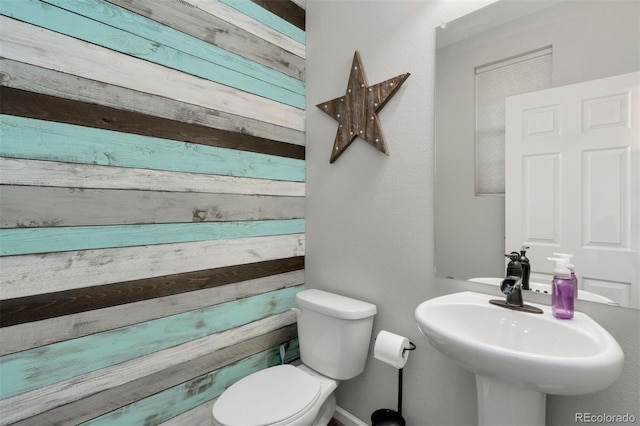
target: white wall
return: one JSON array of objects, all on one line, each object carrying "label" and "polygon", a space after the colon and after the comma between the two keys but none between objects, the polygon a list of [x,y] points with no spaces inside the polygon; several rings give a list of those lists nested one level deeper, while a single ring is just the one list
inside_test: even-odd
[{"label": "white wall", "polygon": [[[477,409],[474,377],[430,347],[417,330],[413,314],[415,307],[422,301],[439,295],[471,288],[471,284],[434,278],[434,72],[435,26],[474,10],[491,1],[349,1],[307,0],[307,199],[307,230],[306,285],[310,288],[321,288],[375,303],[379,311],[374,324],[374,336],[382,329],[405,335],[418,345],[405,368],[403,413],[409,425],[463,425],[475,423]],[[405,72],[412,74],[379,114],[390,151],[389,158],[357,139],[332,166],[328,160],[338,124],[314,106],[319,103],[342,95],[345,90],[354,50],[360,51],[370,85]],[[577,305],[606,327],[620,342],[628,358],[622,378],[608,390],[584,397],[550,397],[548,403],[548,425],[572,424],[575,412],[633,413],[640,419],[637,404],[640,394],[638,333],[640,321],[640,312],[620,309],[610,315],[610,307]],[[339,405],[367,422],[373,410],[384,407],[395,408],[397,371],[370,357],[366,370],[361,376],[340,385],[337,395]]]}]

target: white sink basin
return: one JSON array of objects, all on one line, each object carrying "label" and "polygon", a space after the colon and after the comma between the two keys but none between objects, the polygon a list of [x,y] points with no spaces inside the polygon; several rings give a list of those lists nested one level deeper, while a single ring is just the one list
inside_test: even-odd
[{"label": "white sink basin", "polygon": [[[535,305],[543,310],[543,315],[510,310],[490,304],[489,300],[503,297],[465,291],[425,301],[414,311],[419,329],[433,346],[456,361],[464,368],[476,374],[479,397],[479,424],[544,424],[545,394],[573,395],[597,392],[611,385],[619,376],[623,368],[624,355],[617,341],[601,326],[585,314],[577,312],[572,320],[559,320],[552,316],[550,307]],[[505,403],[511,399],[521,405],[527,405],[536,400],[538,405],[525,419],[505,419]],[[522,404],[522,398],[526,398],[527,404]],[[500,413],[491,413],[500,408]]]}]

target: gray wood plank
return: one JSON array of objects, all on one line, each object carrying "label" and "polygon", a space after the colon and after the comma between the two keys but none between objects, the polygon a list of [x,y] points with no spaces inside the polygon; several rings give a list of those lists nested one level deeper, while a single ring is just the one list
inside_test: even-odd
[{"label": "gray wood plank", "polygon": [[1,228],[104,225],[158,223],[171,223],[284,219],[304,218],[304,197],[285,197],[254,195],[214,194],[144,191],[104,190],[68,188],[34,187],[3,185],[0,189],[2,204]]}]

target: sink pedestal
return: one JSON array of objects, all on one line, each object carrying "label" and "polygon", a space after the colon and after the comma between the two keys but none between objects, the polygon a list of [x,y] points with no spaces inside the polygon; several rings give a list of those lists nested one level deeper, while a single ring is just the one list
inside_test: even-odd
[{"label": "sink pedestal", "polygon": [[496,426],[500,425],[519,426],[545,426],[546,395],[531,388],[510,384],[500,380],[476,374],[476,381],[478,405],[478,426]]}]

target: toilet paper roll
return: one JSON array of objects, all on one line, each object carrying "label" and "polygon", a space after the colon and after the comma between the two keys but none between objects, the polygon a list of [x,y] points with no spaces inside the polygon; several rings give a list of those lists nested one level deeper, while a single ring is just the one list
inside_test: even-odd
[{"label": "toilet paper roll", "polygon": [[410,343],[408,338],[383,330],[377,335],[374,347],[374,357],[379,360],[398,369],[403,368],[407,361],[409,352],[404,350],[410,348]]}]

